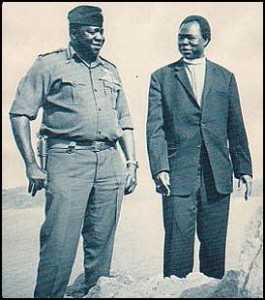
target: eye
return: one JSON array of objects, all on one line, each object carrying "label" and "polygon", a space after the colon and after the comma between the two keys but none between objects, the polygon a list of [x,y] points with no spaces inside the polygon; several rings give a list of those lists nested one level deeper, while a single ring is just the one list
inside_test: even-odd
[{"label": "eye", "polygon": [[95,30],[90,29],[86,30],[86,33],[89,34],[94,35],[98,33],[100,33],[102,36],[104,33],[104,29],[102,28],[98,29],[93,29]]},{"label": "eye", "polygon": [[178,39],[181,40],[188,39],[190,41],[194,41],[198,38],[197,37],[190,35],[186,34],[188,35],[183,35],[185,34],[181,35],[178,35]]}]

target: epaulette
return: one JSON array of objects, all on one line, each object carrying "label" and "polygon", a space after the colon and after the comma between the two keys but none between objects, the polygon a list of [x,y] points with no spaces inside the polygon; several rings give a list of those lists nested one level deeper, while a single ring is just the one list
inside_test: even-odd
[{"label": "epaulette", "polygon": [[101,58],[104,62],[105,61],[114,67],[117,68],[116,65],[104,58],[100,56],[100,60]]},{"label": "epaulette", "polygon": [[66,50],[66,48],[62,48],[58,49],[54,51],[42,54],[37,55],[40,56],[44,57],[44,56],[56,53],[62,52]]}]

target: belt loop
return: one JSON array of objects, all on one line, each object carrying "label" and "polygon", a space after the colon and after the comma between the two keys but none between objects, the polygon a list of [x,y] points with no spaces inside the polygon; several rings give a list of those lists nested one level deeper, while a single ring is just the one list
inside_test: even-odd
[{"label": "belt loop", "polygon": [[77,143],[74,141],[70,141],[70,142],[67,148],[67,153],[69,153],[69,154],[73,153],[73,152],[75,148]]}]

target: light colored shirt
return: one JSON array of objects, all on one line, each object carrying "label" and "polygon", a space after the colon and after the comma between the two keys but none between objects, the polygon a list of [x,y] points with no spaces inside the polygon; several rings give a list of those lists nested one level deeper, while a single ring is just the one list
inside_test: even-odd
[{"label": "light colored shirt", "polygon": [[91,140],[103,140],[114,141],[120,138],[124,129],[128,128],[133,130],[133,126],[124,92],[117,68],[111,63],[100,57],[94,62],[90,64],[83,62],[70,44],[67,49],[63,49],[50,53],[39,56],[24,78],[20,81],[14,101],[10,110],[10,114],[25,115],[32,120],[36,118],[40,108],[43,107],[43,116],[40,133],[53,137],[59,137],[78,141]]},{"label": "light colored shirt", "polygon": [[204,87],[205,75],[206,63],[206,59],[207,58],[204,57],[196,59],[192,60],[189,60],[185,58],[183,59],[184,61],[185,69],[190,82],[197,101],[200,106],[201,106],[202,96]]}]

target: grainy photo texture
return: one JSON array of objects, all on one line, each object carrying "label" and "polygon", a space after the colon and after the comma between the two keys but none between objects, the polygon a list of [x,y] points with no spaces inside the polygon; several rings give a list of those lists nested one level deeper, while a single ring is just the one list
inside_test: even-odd
[{"label": "grainy photo texture", "polygon": [[263,241],[262,237],[263,151],[262,75],[263,53],[262,2],[227,3],[205,2],[155,2],[126,3],[110,2],[20,2],[4,2],[2,8],[3,74],[2,217],[2,297],[7,298],[122,298],[126,297],[143,298],[263,298]]}]

